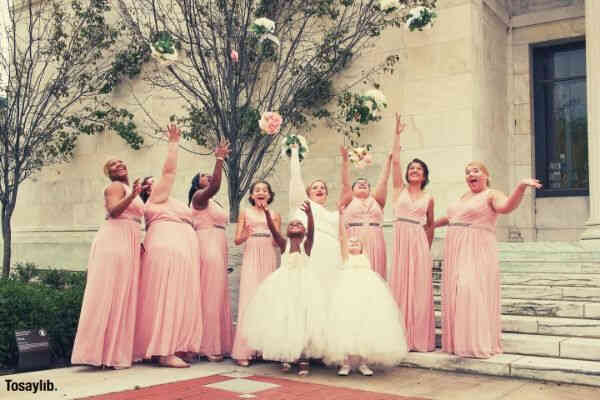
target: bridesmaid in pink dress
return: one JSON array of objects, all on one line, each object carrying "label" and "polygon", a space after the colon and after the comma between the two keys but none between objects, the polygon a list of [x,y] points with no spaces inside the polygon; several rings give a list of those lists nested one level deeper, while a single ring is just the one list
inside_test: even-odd
[{"label": "bridesmaid in pink dress", "polygon": [[387,281],[386,262],[386,246],[382,227],[383,221],[383,210],[386,201],[388,181],[391,167],[391,153],[387,159],[373,195],[369,182],[364,178],[358,178],[350,187],[348,150],[341,146],[342,164],[342,200],[342,206],[349,201],[344,212],[346,229],[349,237],[360,237],[371,266],[383,279]]},{"label": "bridesmaid in pink dress", "polygon": [[211,361],[222,361],[224,355],[229,355],[232,349],[233,331],[228,284],[227,269],[228,256],[227,239],[225,229],[230,215],[215,201],[211,199],[220,189],[224,159],[229,153],[228,142],[222,142],[215,151],[216,161],[214,170],[212,175],[204,174],[198,174],[194,177],[189,194],[189,200],[193,208],[193,219],[200,251],[200,265],[202,296],[203,330],[202,341],[200,351]]},{"label": "bridesmaid in pink dress", "polygon": [[142,260],[134,352],[134,359],[147,359],[157,355],[161,366],[181,368],[190,366],[180,356],[189,362],[200,349],[203,329],[202,325],[201,294],[198,241],[192,225],[192,210],[183,203],[170,197],[176,174],[178,144],[181,131],[172,124],[168,130],[169,144],[168,153],[161,176],[157,183],[147,182],[143,190],[149,195],[144,214],[147,228],[144,244],[145,251]]},{"label": "bridesmaid in pink dress", "polygon": [[104,167],[104,172],[112,182],[104,189],[106,220],[101,226],[91,247],[87,271],[87,280],[79,322],[71,359],[71,364],[82,364],[123,368],[131,366],[132,362],[140,261],[141,237],[141,220],[143,213],[143,204],[137,195],[142,191],[138,179],[134,182],[133,189],[129,189],[129,179],[126,165],[118,159],[109,159]]},{"label": "bridesmaid in pink dress", "polygon": [[403,314],[406,330],[406,337],[409,350],[425,352],[435,350],[435,329],[432,280],[432,259],[430,248],[433,239],[434,205],[433,196],[422,191],[429,181],[427,164],[417,158],[408,163],[405,177],[408,185],[404,185],[400,163],[400,135],[404,128],[399,116],[396,114],[396,132],[393,153],[393,197],[395,221],[393,263],[389,281],[392,292]]},{"label": "bridesmaid in pink dress", "polygon": [[444,258],[442,277],[442,331],[443,351],[465,357],[486,358],[502,353],[501,332],[500,276],[495,229],[498,214],[507,214],[517,208],[527,187],[541,188],[540,182],[534,179],[523,179],[509,197],[497,190],[489,189],[489,172],[481,162],[471,162],[465,167],[466,182],[470,190],[447,209],[447,216],[435,222],[435,226],[449,226],[445,241]]},{"label": "bridesmaid in pink dress", "polygon": [[[244,310],[252,298],[258,287],[267,276],[277,268],[278,259],[276,245],[270,232],[264,212],[264,206],[271,203],[274,198],[274,194],[269,183],[262,181],[258,181],[251,184],[249,201],[253,206],[242,210],[239,216],[235,241],[236,246],[246,242],[242,261],[238,310],[238,323],[235,334],[232,356],[240,366],[249,366],[250,360],[256,355],[256,351],[248,346],[245,338],[241,335]],[[268,210],[276,228],[279,232],[281,225],[281,216],[274,211]]]}]

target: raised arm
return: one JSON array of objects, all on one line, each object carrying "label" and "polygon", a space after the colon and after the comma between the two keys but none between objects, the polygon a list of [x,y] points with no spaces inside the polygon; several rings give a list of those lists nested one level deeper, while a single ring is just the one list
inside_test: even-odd
[{"label": "raised arm", "polygon": [[427,219],[426,223],[424,227],[426,233],[430,248],[431,248],[434,236],[434,227],[435,223],[434,216],[434,200],[431,195],[428,205],[427,214]]},{"label": "raised arm", "polygon": [[117,182],[113,182],[104,190],[105,204],[108,214],[112,218],[117,218],[124,212],[134,199],[140,194],[141,190],[140,180],[139,178],[134,181],[132,190],[130,194],[127,196],[123,185]]},{"label": "raised arm", "polygon": [[523,179],[517,186],[510,196],[508,197],[499,191],[492,191],[490,198],[490,203],[492,207],[497,213],[506,214],[510,213],[520,205],[525,191],[528,187],[541,188],[542,186],[538,179]]},{"label": "raised arm", "polygon": [[292,145],[290,163],[290,174],[289,197],[289,206],[290,212],[292,212],[300,207],[307,198],[305,188],[305,184],[302,178],[299,157],[299,150],[296,144]]},{"label": "raised arm", "polygon": [[314,241],[314,220],[311,208],[309,201],[305,201],[302,207],[302,211],[307,215],[307,227],[306,238],[304,242],[304,246],[306,255],[310,256]]},{"label": "raised arm", "polygon": [[276,220],[277,216],[276,215],[275,219],[272,217],[267,205],[266,203],[258,206],[264,210],[264,211],[268,227],[273,237],[274,242],[278,245],[282,253],[285,251],[286,243],[286,239],[281,235],[279,231],[279,227]]},{"label": "raised arm", "polygon": [[340,206],[338,209],[339,215],[339,233],[340,247],[342,262],[346,262],[348,258],[348,244],[347,235],[344,223],[343,212],[344,207]]},{"label": "raised arm", "polygon": [[402,169],[400,157],[400,153],[402,148],[400,142],[400,137],[406,125],[402,123],[400,115],[396,112],[396,126],[393,145],[392,154],[392,167],[393,183],[393,201],[396,201],[404,185],[404,180],[402,174]]},{"label": "raised arm", "polygon": [[157,182],[154,186],[149,198],[149,201],[155,203],[162,203],[167,201],[172,189],[175,180],[178,155],[178,144],[181,132],[176,125],[173,124],[168,126],[168,150],[167,157],[163,166],[161,175]]},{"label": "raised arm", "polygon": [[215,150],[215,155],[216,159],[213,173],[208,186],[204,189],[196,191],[193,197],[192,203],[194,208],[198,209],[202,209],[206,207],[208,200],[212,197],[219,191],[222,179],[222,172],[224,160],[228,155],[230,151],[228,141],[224,141],[222,140]]},{"label": "raised arm", "polygon": [[349,163],[348,150],[344,146],[340,146],[340,151],[342,159],[341,178],[341,185],[342,185],[340,193],[340,203],[342,203],[343,199],[349,195],[351,196],[352,191],[351,187],[349,171]]},{"label": "raised arm", "polygon": [[385,207],[387,192],[388,182],[391,170],[392,154],[389,154],[387,158],[383,169],[380,175],[377,185],[375,189],[374,198],[378,202],[382,209]]}]

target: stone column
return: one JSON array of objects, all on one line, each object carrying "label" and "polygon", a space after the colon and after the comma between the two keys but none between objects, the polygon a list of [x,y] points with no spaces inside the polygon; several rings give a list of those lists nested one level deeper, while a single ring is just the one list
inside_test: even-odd
[{"label": "stone column", "polygon": [[589,191],[590,217],[586,224],[586,229],[581,238],[585,243],[600,247],[600,70],[600,25],[598,21],[600,17],[600,1],[594,0],[585,0],[585,7],[587,84],[587,106],[588,128],[588,151],[589,173]]}]

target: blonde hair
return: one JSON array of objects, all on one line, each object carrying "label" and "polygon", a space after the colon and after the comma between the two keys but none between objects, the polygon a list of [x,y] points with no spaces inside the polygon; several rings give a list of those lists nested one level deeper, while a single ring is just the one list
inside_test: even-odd
[{"label": "blonde hair", "polygon": [[320,179],[315,179],[308,185],[306,187],[305,191],[307,196],[309,196],[310,190],[313,187],[311,186],[317,182],[321,182],[325,188],[327,196],[328,194],[328,188],[326,182]]},{"label": "blonde hair", "polygon": [[489,187],[491,184],[491,177],[489,171],[483,162],[479,161],[471,161],[466,165],[465,169],[471,166],[477,167],[479,169],[484,172],[484,173],[487,177],[487,186]]},{"label": "blonde hair", "polygon": [[110,162],[117,159],[116,157],[110,156],[105,162],[103,166],[103,171],[104,175],[110,179],[109,170],[109,166]]}]

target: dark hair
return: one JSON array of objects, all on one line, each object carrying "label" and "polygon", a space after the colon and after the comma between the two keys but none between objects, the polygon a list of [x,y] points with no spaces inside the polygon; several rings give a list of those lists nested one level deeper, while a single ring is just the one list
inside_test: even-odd
[{"label": "dark hair", "polygon": [[[142,189],[139,196],[140,196],[144,203],[146,203],[150,195],[151,194],[146,191],[148,190]],[[146,176],[142,181],[142,187],[148,181],[146,180],[153,178],[153,176]]]},{"label": "dark hair", "polygon": [[251,186],[249,190],[249,195],[248,200],[254,207],[255,203],[254,199],[252,199],[251,194],[252,194],[254,189],[257,184],[262,183],[266,185],[270,195],[269,201],[268,199],[267,204],[271,204],[274,199],[275,195],[275,194],[272,189],[270,184],[267,181],[261,180],[257,181],[255,181]]},{"label": "dark hair", "polygon": [[360,177],[359,176],[352,184],[351,189],[354,189],[355,185],[359,182],[357,181],[365,181],[368,185],[370,189],[371,186],[369,182],[366,178]]},{"label": "dark hair", "polygon": [[200,187],[200,172],[193,177],[193,178],[191,182],[191,186],[188,193],[188,206],[191,204],[193,197],[195,193]]},{"label": "dark hair", "polygon": [[408,183],[408,175],[411,164],[416,163],[420,165],[422,167],[424,180],[421,184],[421,189],[425,188],[425,187],[429,182],[429,172],[428,167],[425,162],[417,158],[414,158],[413,160],[408,163],[406,168],[405,175],[406,182]]}]

